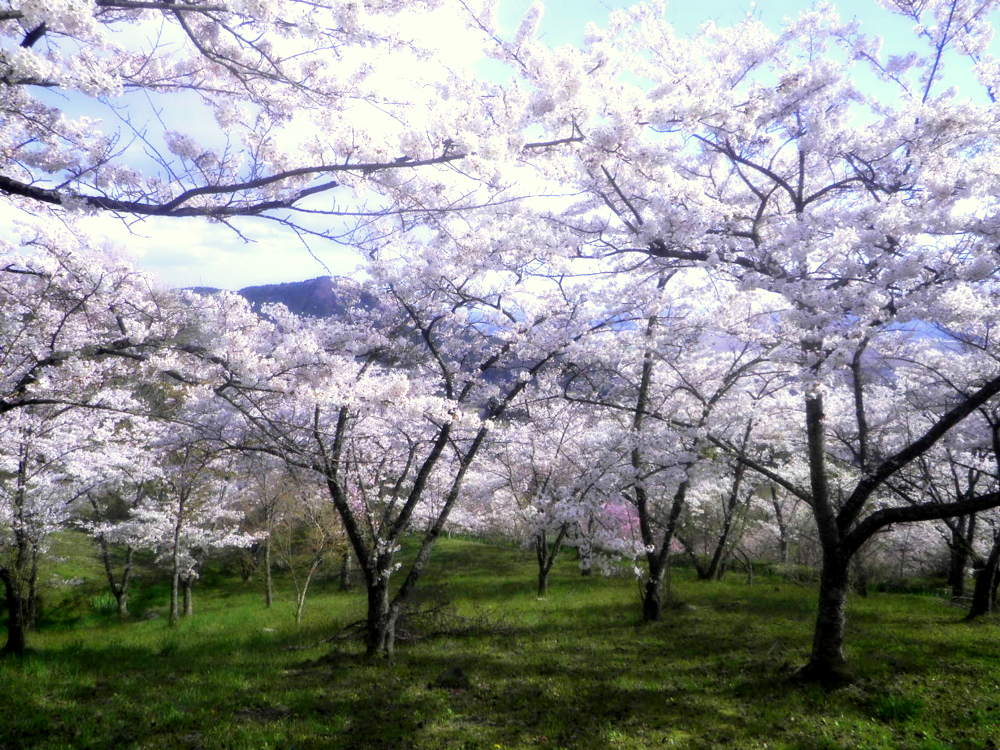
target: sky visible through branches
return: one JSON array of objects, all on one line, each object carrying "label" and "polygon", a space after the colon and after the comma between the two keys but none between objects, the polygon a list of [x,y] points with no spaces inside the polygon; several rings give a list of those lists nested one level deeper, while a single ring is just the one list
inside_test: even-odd
[{"label": "sky visible through branches", "polygon": [[[103,237],[169,286],[211,286],[233,289],[251,285],[300,280],[326,274],[356,275],[360,258],[352,248],[325,241],[310,242],[308,249],[296,235],[271,222],[244,218],[237,225],[242,237],[231,228],[199,218],[145,218],[126,227],[120,220],[103,214],[82,220],[92,233]],[[134,123],[155,118],[182,129],[207,143],[220,140],[217,127],[206,110],[200,114],[196,96],[172,93],[161,102],[133,97],[114,109],[95,100],[74,99],[63,94],[52,94],[50,104],[72,116],[87,115],[118,126],[114,118],[128,118]],[[697,3],[668,1],[666,15],[681,36],[690,36],[706,23],[729,26],[750,16],[775,29],[813,4],[799,0],[762,0],[754,3],[741,0],[703,0]],[[609,12],[634,5],[633,0],[551,0],[545,3],[538,37],[550,45],[580,45],[588,23],[605,24]],[[843,20],[858,20],[864,33],[880,35],[887,50],[904,52],[913,46],[913,34],[906,20],[883,9],[873,0],[832,0]],[[453,66],[467,66],[479,77],[498,78],[507,75],[500,64],[482,56],[475,42],[463,40],[461,21],[456,19],[456,30],[442,30],[431,24],[422,33]],[[534,0],[498,0],[498,18],[505,35],[513,35],[519,23],[532,6]],[[392,76],[392,60],[385,63]],[[970,91],[977,86],[969,77]],[[137,163],[143,157],[136,149]]]}]

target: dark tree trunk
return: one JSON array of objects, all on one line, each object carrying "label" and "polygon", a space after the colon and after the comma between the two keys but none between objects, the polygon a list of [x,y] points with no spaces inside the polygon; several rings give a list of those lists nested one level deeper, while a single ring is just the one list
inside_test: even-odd
[{"label": "dark tree trunk", "polygon": [[[732,483],[723,507],[723,524],[706,571],[706,578],[710,580],[721,580],[725,572],[725,566],[730,548],[730,537],[733,532],[733,525],[740,502],[740,494],[746,470],[745,464],[739,461],[735,464]],[[749,420],[745,429],[741,448],[740,457],[745,456],[745,449],[750,437],[753,425],[753,420]]]},{"label": "dark tree trunk", "polygon": [[838,551],[824,550],[819,596],[819,603],[812,650],[809,662],[801,671],[802,676],[822,682],[836,682],[844,679],[846,662],[843,651],[844,632],[846,621],[846,603],[849,585],[849,558]]},{"label": "dark tree trunk", "polygon": [[860,554],[856,552],[851,561],[851,581],[853,589],[857,594],[863,597],[867,597],[869,593],[869,578],[868,571]]},{"label": "dark tree trunk", "polygon": [[564,524],[560,529],[554,541],[550,544],[546,530],[542,529],[535,534],[535,542],[536,556],[538,565],[537,594],[539,598],[543,598],[547,595],[549,574],[560,550],[567,528]]},{"label": "dark tree trunk", "polygon": [[654,563],[649,566],[648,575],[642,589],[642,618],[644,622],[653,622],[658,621],[662,618],[663,606],[663,582],[665,566]]},{"label": "dark tree trunk", "polygon": [[997,569],[1000,565],[1000,536],[995,541],[988,557],[983,566],[976,571],[972,602],[966,619],[970,620],[993,611],[997,587],[1000,582],[1000,574]]},{"label": "dark tree trunk", "polygon": [[949,560],[948,583],[951,588],[951,596],[955,599],[959,599],[965,596],[966,576],[965,572],[969,564],[970,551],[974,542],[976,522],[976,514],[956,518],[951,529],[951,538],[949,542]]},{"label": "dark tree trunk", "polygon": [[6,569],[0,569],[0,577],[3,581],[4,585],[7,614],[7,640],[1,653],[22,656],[26,649],[26,638],[25,615],[28,605],[27,599],[23,592],[15,574]]},{"label": "dark tree trunk", "polygon": [[389,592],[387,578],[379,572],[378,578],[374,583],[370,583],[367,590],[368,602],[366,625],[366,657],[371,658],[379,656],[391,657],[394,651],[395,627],[395,616],[390,605]]},{"label": "dark tree trunk", "polygon": [[538,598],[543,598],[547,596],[548,586],[548,580],[549,570],[545,568],[539,568],[537,582],[537,594]]}]

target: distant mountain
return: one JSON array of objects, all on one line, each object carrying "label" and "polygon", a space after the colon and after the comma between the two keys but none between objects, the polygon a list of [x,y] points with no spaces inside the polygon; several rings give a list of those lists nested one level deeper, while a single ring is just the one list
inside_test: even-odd
[{"label": "distant mountain", "polygon": [[[301,316],[318,317],[343,317],[349,310],[358,306],[371,310],[378,306],[376,298],[370,294],[362,291],[354,280],[342,277],[323,276],[303,281],[245,287],[237,292],[251,303],[254,310],[259,310],[263,305],[277,303],[283,304],[292,312]],[[214,294],[221,290],[210,287],[190,287],[190,291],[202,294]]]}]

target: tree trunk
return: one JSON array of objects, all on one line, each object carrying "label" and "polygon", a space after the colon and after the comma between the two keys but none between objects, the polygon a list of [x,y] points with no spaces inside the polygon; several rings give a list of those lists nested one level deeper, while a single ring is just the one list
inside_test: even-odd
[{"label": "tree trunk", "polygon": [[134,549],[130,546],[126,546],[125,559],[120,582],[116,580],[111,558],[110,549],[106,539],[103,535],[98,535],[97,539],[101,552],[101,556],[110,590],[116,601],[118,618],[125,620],[128,616],[128,598],[134,555]]},{"label": "tree trunk", "polygon": [[34,630],[40,615],[41,603],[37,588],[38,570],[38,545],[33,543],[30,547],[29,558],[30,562],[27,581],[27,594],[25,598],[26,607],[24,613],[24,627],[29,630]]},{"label": "tree trunk", "polygon": [[862,597],[867,597],[869,593],[869,579],[868,570],[860,553],[855,553],[850,564],[852,571],[851,575],[853,590]]},{"label": "tree trunk", "polygon": [[180,565],[180,537],[183,524],[185,500],[183,494],[178,497],[177,514],[173,531],[171,555],[171,583],[170,610],[168,624],[172,627],[178,623],[180,614],[179,609]]},{"label": "tree trunk", "polygon": [[186,576],[182,579],[183,585],[183,616],[188,617],[193,616],[193,595],[192,591],[194,576]]},{"label": "tree trunk", "polygon": [[846,605],[849,583],[849,559],[838,551],[824,549],[819,596],[819,605],[810,660],[800,673],[804,677],[822,682],[841,682],[846,675],[843,645],[846,620]]},{"label": "tree trunk", "polygon": [[346,549],[341,557],[341,562],[339,574],[339,591],[349,591],[353,586],[353,578],[351,565],[352,557],[350,549]]},{"label": "tree trunk", "polygon": [[266,608],[271,608],[273,603],[273,587],[271,557],[271,536],[269,532],[264,542],[265,591],[265,604]]},{"label": "tree trunk", "polygon": [[121,619],[127,619],[129,614],[128,607],[128,600],[134,554],[134,549],[130,546],[126,550],[126,556],[124,566],[120,583],[116,586],[112,583],[112,592],[115,597],[117,606],[117,616]]},{"label": "tree trunk", "polygon": [[976,523],[976,514],[956,518],[953,526],[949,546],[949,560],[948,583],[951,587],[951,595],[953,599],[961,599],[965,594],[966,576],[965,572],[969,562],[970,553],[974,539]]},{"label": "tree trunk", "polygon": [[549,569],[541,566],[538,571],[537,588],[537,594],[538,598],[542,598],[546,597],[548,589],[548,581]]},{"label": "tree trunk", "polygon": [[1,653],[22,656],[26,648],[25,614],[28,604],[17,579],[16,573],[12,573],[6,569],[0,569],[0,577],[4,584],[6,605],[8,618],[7,623],[7,639]]},{"label": "tree trunk", "polygon": [[643,622],[653,622],[658,621],[662,618],[663,604],[663,587],[664,567],[652,561],[649,567],[648,576],[643,586],[642,595],[642,616]]},{"label": "tree trunk", "polygon": [[366,658],[372,658],[378,656],[391,657],[394,649],[396,613],[390,605],[388,577],[389,565],[379,565],[373,574],[368,577],[367,594],[368,603],[366,625]]},{"label": "tree trunk", "polygon": [[321,562],[321,559],[314,559],[309,569],[301,587],[297,592],[296,603],[296,613],[295,617],[296,625],[300,625],[307,593],[312,579]]},{"label": "tree trunk", "polygon": [[646,581],[643,591],[642,604],[643,622],[652,622],[659,621],[662,617],[663,602],[662,599],[662,587],[659,580],[650,578]]},{"label": "tree trunk", "polygon": [[578,543],[577,547],[580,571],[582,576],[588,576],[592,575],[593,557],[593,546],[590,538],[581,538]]},{"label": "tree trunk", "polygon": [[989,613],[993,610],[995,595],[1000,576],[998,569],[1000,565],[1000,538],[997,538],[983,567],[976,571],[972,602],[966,619],[970,620]]},{"label": "tree trunk", "polygon": [[778,500],[777,491],[773,483],[770,488],[771,502],[775,515],[776,524],[778,528],[778,543],[779,563],[784,564],[788,563],[789,551],[789,529],[781,506]]}]

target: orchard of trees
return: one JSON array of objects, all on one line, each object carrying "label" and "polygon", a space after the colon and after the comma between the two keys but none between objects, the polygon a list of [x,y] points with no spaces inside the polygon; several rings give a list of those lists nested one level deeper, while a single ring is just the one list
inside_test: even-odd
[{"label": "orchard of trees", "polygon": [[[172,578],[170,621],[191,612],[198,570],[213,550],[258,546],[268,561],[304,549],[316,562],[296,572],[300,615],[312,574],[324,555],[354,561],[367,593],[366,646],[368,656],[393,655],[396,624],[443,532],[453,529],[520,540],[537,552],[539,595],[560,549],[576,547],[583,572],[624,565],[639,579],[643,620],[663,619],[672,560],[690,560],[705,579],[762,559],[820,569],[813,647],[801,676],[826,681],[844,670],[845,609],[850,588],[886,560],[945,561],[956,595],[976,567],[971,616],[991,610],[1000,578],[1000,284],[1000,113],[994,99],[1000,66],[990,53],[996,0],[882,0],[885,12],[907,20],[913,36],[896,50],[827,5],[807,9],[776,32],[753,20],[681,36],[656,2],[614,12],[578,46],[551,47],[537,33],[542,7],[533,5],[513,36],[503,33],[491,2],[210,2],[5,0],[0,6],[0,181],[5,217],[0,264],[0,565],[7,610],[6,653],[23,653],[33,618],[38,566],[54,533],[71,527],[92,534],[120,613],[127,613],[132,553],[150,551]],[[107,250],[91,229],[94,216],[133,225],[152,217],[220,222],[244,239],[268,224],[285,229],[290,240],[273,257],[333,241],[356,248],[365,256],[364,278],[338,318],[297,317],[278,305],[255,310],[239,295],[169,291]],[[492,59],[489,77],[443,53],[425,28],[437,20],[461,26],[462,43]],[[403,537],[417,538],[415,557],[399,556]]]}]

